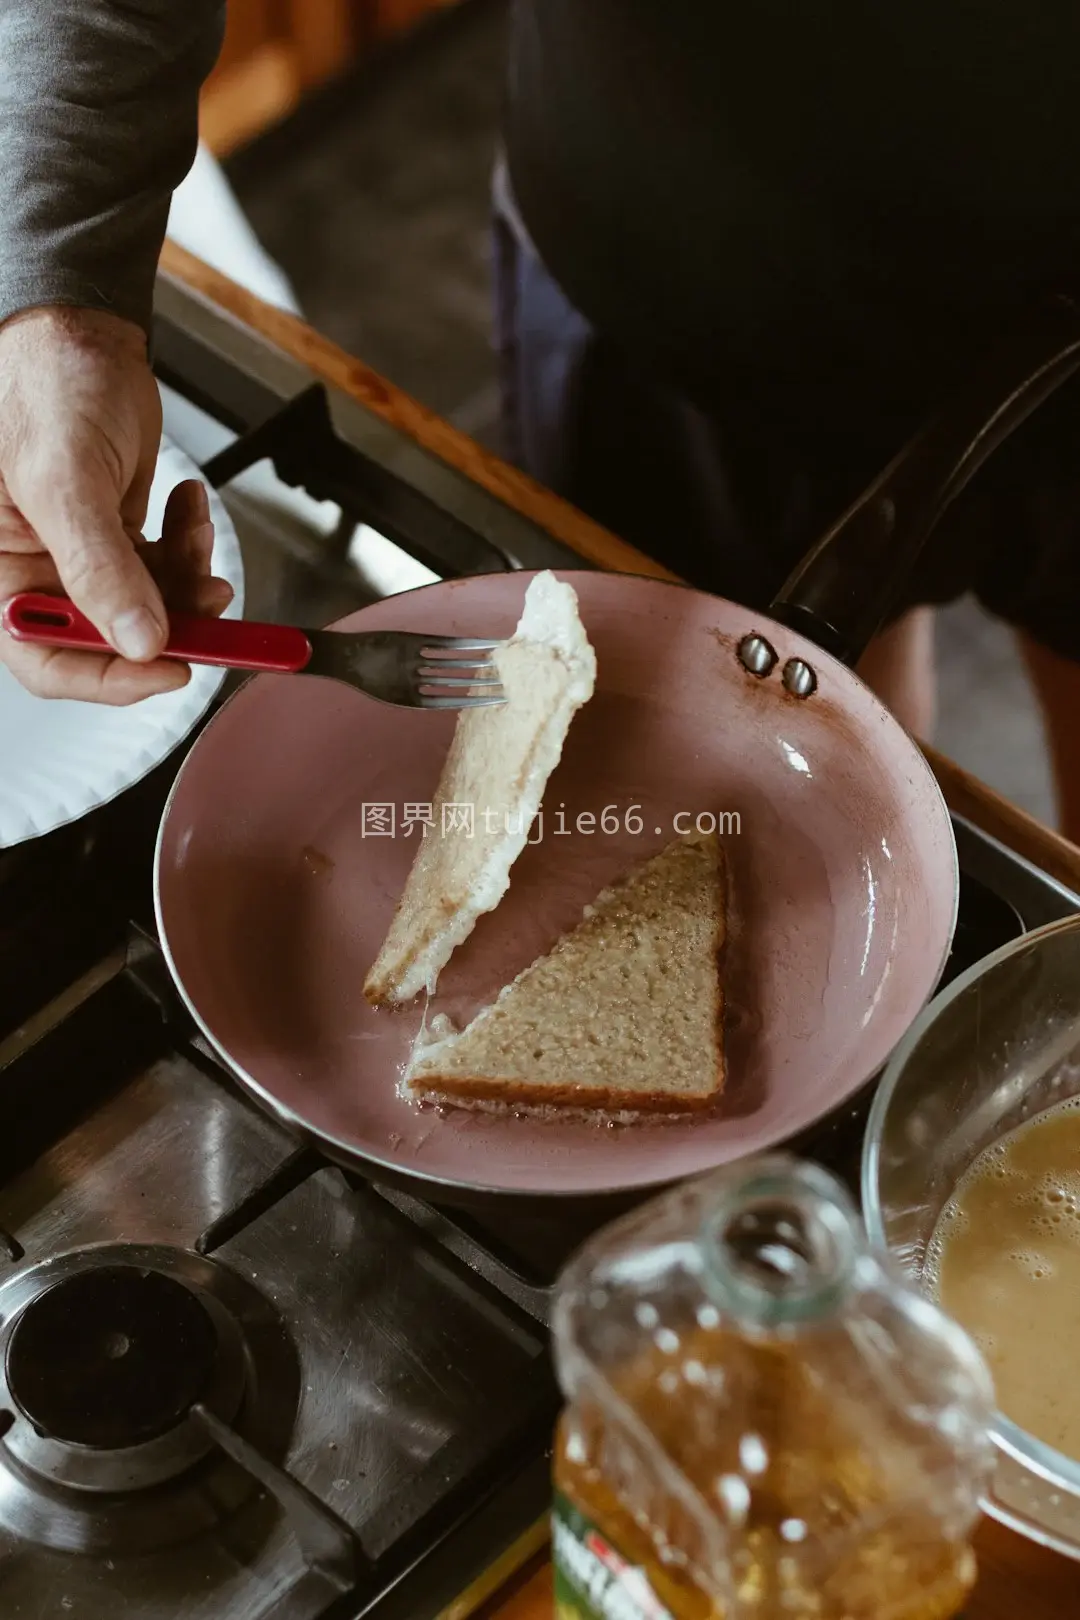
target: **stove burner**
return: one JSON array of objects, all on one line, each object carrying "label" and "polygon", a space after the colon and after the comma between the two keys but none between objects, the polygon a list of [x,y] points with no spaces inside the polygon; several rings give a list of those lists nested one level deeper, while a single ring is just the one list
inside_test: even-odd
[{"label": "stove burner", "polygon": [[34,1543],[69,1552],[140,1552],[177,1543],[220,1524],[258,1492],[257,1480],[220,1440],[224,1432],[272,1461],[284,1454],[297,1408],[300,1369],[274,1309],[248,1282],[220,1263],[165,1245],[101,1244],[54,1257],[16,1272],[0,1284],[0,1542],[8,1531]]},{"label": "stove burner", "polygon": [[25,1307],[13,1330],[7,1352],[7,1379],[11,1395],[38,1432],[69,1444],[111,1450],[142,1444],[170,1431],[204,1394],[214,1369],[219,1338],[208,1312],[189,1287],[161,1273],[129,1265],[87,1271],[59,1282]]}]

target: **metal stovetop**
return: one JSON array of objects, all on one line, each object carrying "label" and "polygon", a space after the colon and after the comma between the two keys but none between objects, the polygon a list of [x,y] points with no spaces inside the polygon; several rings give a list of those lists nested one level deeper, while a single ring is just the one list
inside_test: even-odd
[{"label": "metal stovetop", "polygon": [[[70,1473],[88,1465],[68,1448],[55,1457],[0,1388],[0,1614],[142,1620],[353,1620],[360,1616],[464,1615],[496,1561],[532,1544],[548,1498],[546,1449],[557,1407],[544,1331],[552,1277],[591,1225],[577,1212],[497,1205],[497,1212],[441,1210],[334,1170],[255,1110],[194,1033],[175,995],[152,934],[151,873],[154,832],[179,756],[126,796],[79,824],[0,856],[0,1341],[44,1284],[97,1259],[179,1278],[226,1317],[242,1379],[180,1441],[200,1454],[193,1469],[138,1493],[70,1486]],[[324,393],[301,368],[177,287],[163,287],[156,350],[170,435],[207,469],[233,511],[246,555],[251,613],[316,623],[424,578],[496,567],[577,563],[560,545],[348,401]],[[956,825],[963,872],[960,923],[949,976],[1022,931],[1079,909],[1077,898],[962,822]],[[852,1176],[861,1134],[865,1097],[802,1145]],[[169,1468],[170,1435],[132,1453],[131,1469]],[[127,1339],[110,1332],[103,1354],[127,1353]],[[34,1472],[47,1452],[52,1484]]]},{"label": "metal stovetop", "polygon": [[[6,1616],[72,1615],[91,1620],[268,1616],[286,1620],[364,1613],[381,1598],[380,1613],[436,1613],[498,1551],[498,1538],[470,1558],[464,1516],[476,1516],[486,1497],[514,1490],[523,1466],[542,1457],[555,1406],[540,1326],[370,1189],[320,1165],[253,1109],[182,1029],[170,1027],[172,1000],[154,950],[137,933],[0,1049],[5,1184],[0,1199],[7,1263],[0,1272],[0,1316],[8,1318],[42,1264],[94,1245],[119,1246],[109,1259],[138,1266],[176,1263],[196,1287],[242,1278],[259,1302],[243,1314],[256,1390],[233,1423],[234,1434],[255,1440],[260,1455],[233,1464],[218,1451],[201,1465],[199,1495],[228,1496],[238,1507],[217,1530],[161,1547],[190,1487],[161,1485],[142,1551],[113,1501],[66,1504],[59,1531],[42,1502],[9,1456],[11,1435],[0,1448],[0,1610]],[[410,1568],[457,1528],[462,1549],[440,1573],[437,1556],[409,1583]]]}]

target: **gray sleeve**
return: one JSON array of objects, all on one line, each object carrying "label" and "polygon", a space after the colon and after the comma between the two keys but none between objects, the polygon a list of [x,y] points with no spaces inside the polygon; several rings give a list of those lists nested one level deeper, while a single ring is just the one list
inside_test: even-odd
[{"label": "gray sleeve", "polygon": [[199,91],[221,48],[225,0],[0,0],[0,321],[22,309],[45,303],[75,304],[115,312],[149,329],[156,265],[165,232],[171,195],[195,159]]}]

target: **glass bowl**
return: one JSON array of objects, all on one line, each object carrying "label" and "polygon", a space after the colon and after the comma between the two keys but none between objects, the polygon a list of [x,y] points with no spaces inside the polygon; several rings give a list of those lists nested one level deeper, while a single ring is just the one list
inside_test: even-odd
[{"label": "glass bowl", "polygon": [[[1009,943],[965,973],[927,1007],[894,1052],[877,1091],[869,1119],[862,1157],[862,1202],[871,1240],[889,1249],[907,1272],[921,1282],[928,1245],[943,1207],[973,1160],[990,1144],[1032,1116],[1080,1092],[1080,916],[1046,926]],[[1039,1441],[999,1413],[992,1432],[998,1461],[991,1489],[983,1504],[988,1513],[1022,1535],[1080,1560],[1080,1463]]]}]

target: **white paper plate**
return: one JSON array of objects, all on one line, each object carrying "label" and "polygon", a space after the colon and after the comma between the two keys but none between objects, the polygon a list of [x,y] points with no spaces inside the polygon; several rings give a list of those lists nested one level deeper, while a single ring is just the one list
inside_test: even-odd
[{"label": "white paper plate", "polygon": [[[81,702],[39,699],[26,692],[5,667],[0,666],[0,848],[7,848],[66,824],[107,802],[146,776],[178,746],[204,715],[225,678],[225,670],[197,666],[187,687],[120,710]],[[216,492],[207,486],[215,531],[213,572],[233,585],[235,594],[226,616],[239,617],[243,610],[243,568],[239,544],[232,521]],[[197,466],[172,443],[163,439],[145,527],[146,536],[159,536],[167,496],[179,482],[199,475]]]}]

